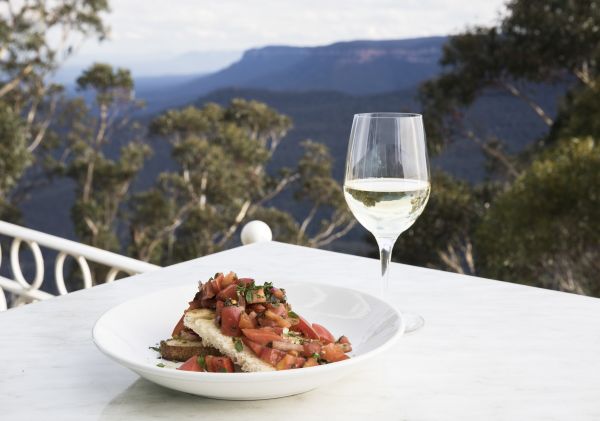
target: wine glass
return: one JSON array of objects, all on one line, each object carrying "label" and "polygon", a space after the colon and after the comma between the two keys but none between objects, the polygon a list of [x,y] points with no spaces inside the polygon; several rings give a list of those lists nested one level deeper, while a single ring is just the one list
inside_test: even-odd
[{"label": "wine glass", "polygon": [[[381,278],[379,284],[379,294],[384,298],[388,289],[389,267],[393,246],[400,234],[409,228],[422,212],[428,200],[430,191],[428,158],[422,118],[421,114],[397,113],[368,113],[354,115],[347,156],[344,186],[344,195],[351,212],[362,225],[374,235],[380,250],[381,270]],[[403,312],[406,333],[423,327],[424,322],[421,316]]]}]

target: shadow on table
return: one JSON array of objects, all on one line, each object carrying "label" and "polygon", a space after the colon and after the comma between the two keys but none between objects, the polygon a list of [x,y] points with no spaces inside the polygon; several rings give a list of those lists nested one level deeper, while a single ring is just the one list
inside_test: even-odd
[{"label": "shadow on table", "polygon": [[[258,409],[261,401],[226,401],[206,398],[172,390],[162,387],[143,379],[138,379],[109,403],[102,412],[99,420],[143,419],[147,418],[158,419],[176,419],[202,415],[203,419],[210,414],[214,419],[232,419],[233,416],[246,414],[253,409]],[[307,399],[315,392],[309,392],[304,394],[289,398],[282,398],[269,400],[269,408],[277,413],[277,408],[282,411],[289,410],[289,399],[295,399],[295,405],[299,399]]]}]

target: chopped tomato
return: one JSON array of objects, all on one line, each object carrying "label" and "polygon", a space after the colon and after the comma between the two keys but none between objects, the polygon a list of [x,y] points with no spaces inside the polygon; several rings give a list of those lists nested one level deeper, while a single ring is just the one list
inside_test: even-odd
[{"label": "chopped tomato", "polygon": [[220,320],[221,314],[224,307],[224,302],[222,301],[217,301],[215,306],[216,316],[217,320]]},{"label": "chopped tomato", "polygon": [[277,315],[281,317],[286,318],[288,317],[288,312],[286,306],[282,304],[276,305],[271,304],[267,304],[267,308],[271,311]]},{"label": "chopped tomato", "polygon": [[264,348],[264,346],[250,340],[246,337],[242,337],[242,342],[251,349],[258,356],[260,356],[262,351]]},{"label": "chopped tomato", "polygon": [[248,305],[249,304],[262,303],[266,302],[266,297],[263,288],[258,288],[256,289],[251,291],[251,295],[250,300],[247,300]]},{"label": "chopped tomato", "polygon": [[319,364],[316,358],[308,358],[302,367],[305,368],[309,367],[318,366]]},{"label": "chopped tomato", "polygon": [[229,373],[234,372],[234,368],[232,360],[228,357],[219,357],[208,355],[205,358],[207,370],[209,372],[214,372],[216,373],[221,372],[225,372]]},{"label": "chopped tomato", "polygon": [[284,352],[270,348],[265,347],[261,352],[260,357],[262,360],[271,365],[275,367],[280,360],[286,355]]},{"label": "chopped tomato", "polygon": [[224,276],[221,282],[222,289],[223,288],[225,288],[234,283],[237,277],[237,275],[233,272],[230,271],[227,275]]},{"label": "chopped tomato", "polygon": [[319,336],[319,339],[323,341],[324,344],[335,342],[335,337],[324,327],[323,326],[316,323],[312,323],[312,328],[316,331]]},{"label": "chopped tomato", "polygon": [[264,305],[260,304],[250,304],[248,307],[249,310],[258,313],[263,313],[266,309],[266,307]]},{"label": "chopped tomato", "polygon": [[244,312],[242,312],[240,316],[239,323],[239,328],[242,329],[252,329],[257,327],[256,324],[256,320],[251,318],[249,315]]},{"label": "chopped tomato", "polygon": [[282,339],[280,335],[272,331],[270,331],[265,328],[259,329],[242,329],[243,334],[249,339],[253,341],[262,345],[266,345],[271,342],[280,340]]},{"label": "chopped tomato", "polygon": [[343,344],[350,344],[350,343],[349,339],[345,336],[341,336],[338,340],[337,342]]},{"label": "chopped tomato", "polygon": [[319,339],[319,335],[313,328],[311,324],[305,319],[301,316],[299,316],[299,322],[291,327],[292,330],[297,331],[303,334],[306,338],[311,339]]},{"label": "chopped tomato", "polygon": [[285,298],[285,294],[284,293],[281,289],[273,287],[272,289],[271,287],[271,294],[276,298],[280,300],[284,299]]},{"label": "chopped tomato", "polygon": [[283,328],[287,328],[291,327],[291,326],[290,322],[274,312],[270,310],[266,310],[264,314],[267,319],[271,320],[276,323],[276,325]]},{"label": "chopped tomato", "polygon": [[288,351],[292,351],[296,352],[296,354],[299,352],[303,352],[303,348],[304,349],[302,345],[289,342],[287,341],[279,340],[277,341],[273,341],[272,346],[275,349],[277,349],[288,352]]},{"label": "chopped tomato", "polygon": [[240,278],[237,280],[237,284],[240,285],[246,285],[250,284],[255,281],[254,280],[253,278]]},{"label": "chopped tomato", "polygon": [[306,361],[306,359],[302,357],[296,357],[296,361],[294,365],[294,368],[302,368],[304,365]]},{"label": "chopped tomato", "polygon": [[194,355],[184,362],[181,366],[177,368],[178,370],[189,371],[195,371],[197,372],[204,371],[203,367],[200,365],[198,360],[199,356],[198,355]]},{"label": "chopped tomato", "polygon": [[277,363],[276,368],[278,370],[285,370],[290,369],[296,365],[296,357],[291,355],[287,354]]},{"label": "chopped tomato", "polygon": [[346,354],[333,343],[330,343],[323,347],[320,354],[323,359],[330,363],[335,362],[341,361],[350,358]]},{"label": "chopped tomato", "polygon": [[237,292],[237,285],[233,284],[232,284],[221,290],[217,296],[218,299],[221,300],[225,301],[227,299],[233,300],[237,300],[238,297]]},{"label": "chopped tomato", "polygon": [[210,281],[215,292],[215,294],[218,294],[223,288],[222,283],[224,276],[222,273],[220,273],[211,281]]},{"label": "chopped tomato", "polygon": [[241,331],[239,325],[240,316],[244,311],[243,307],[237,306],[224,306],[221,312],[221,331],[224,335],[231,336],[241,336]]},{"label": "chopped tomato", "polygon": [[314,353],[315,354],[320,354],[322,346],[319,342],[307,342],[303,344],[304,352],[303,350],[303,355],[306,357],[312,357]]},{"label": "chopped tomato", "polygon": [[174,328],[172,332],[172,336],[173,338],[178,337],[181,332],[184,328],[184,315],[181,316],[181,317]]},{"label": "chopped tomato", "polygon": [[278,326],[278,325],[274,320],[268,319],[266,316],[265,318],[264,314],[256,318],[258,323],[261,327],[266,327],[273,328]]}]

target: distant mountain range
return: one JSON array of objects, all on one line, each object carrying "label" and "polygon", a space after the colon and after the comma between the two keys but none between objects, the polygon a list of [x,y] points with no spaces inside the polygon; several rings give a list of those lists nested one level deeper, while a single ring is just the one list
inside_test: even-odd
[{"label": "distant mountain range", "polygon": [[147,86],[138,90],[138,96],[147,100],[149,113],[196,100],[200,96],[215,90],[228,87],[243,88],[256,88],[283,91],[298,91],[327,90],[353,94],[369,94],[401,90],[411,88],[439,73],[438,62],[442,46],[447,37],[430,37],[404,40],[342,42],[320,47],[305,47],[271,46],[246,51],[240,60],[220,71],[190,80],[177,86]]}]

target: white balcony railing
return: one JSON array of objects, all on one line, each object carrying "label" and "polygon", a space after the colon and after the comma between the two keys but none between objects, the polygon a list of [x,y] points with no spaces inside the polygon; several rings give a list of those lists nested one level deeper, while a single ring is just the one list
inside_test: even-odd
[{"label": "white balcony railing", "polygon": [[[0,311],[7,309],[8,305],[5,292],[9,293],[11,297],[10,303],[12,307],[53,297],[53,295],[41,290],[45,277],[45,268],[44,259],[40,246],[58,251],[54,264],[54,278],[56,289],[61,296],[68,293],[63,271],[66,258],[70,255],[78,263],[82,275],[84,288],[89,288],[93,286],[94,282],[88,262],[94,262],[110,268],[103,282],[113,282],[119,273],[125,273],[131,275],[159,269],[159,266],[79,243],[9,223],[0,221],[0,234],[13,238],[9,253],[11,269],[13,280],[0,275]],[[267,225],[259,221],[251,221],[243,229],[241,235],[244,244],[271,240],[271,231]],[[20,250],[23,243],[29,248],[33,256],[35,274],[30,282],[26,280],[21,267]],[[2,264],[2,252],[0,248],[0,268]]]}]

